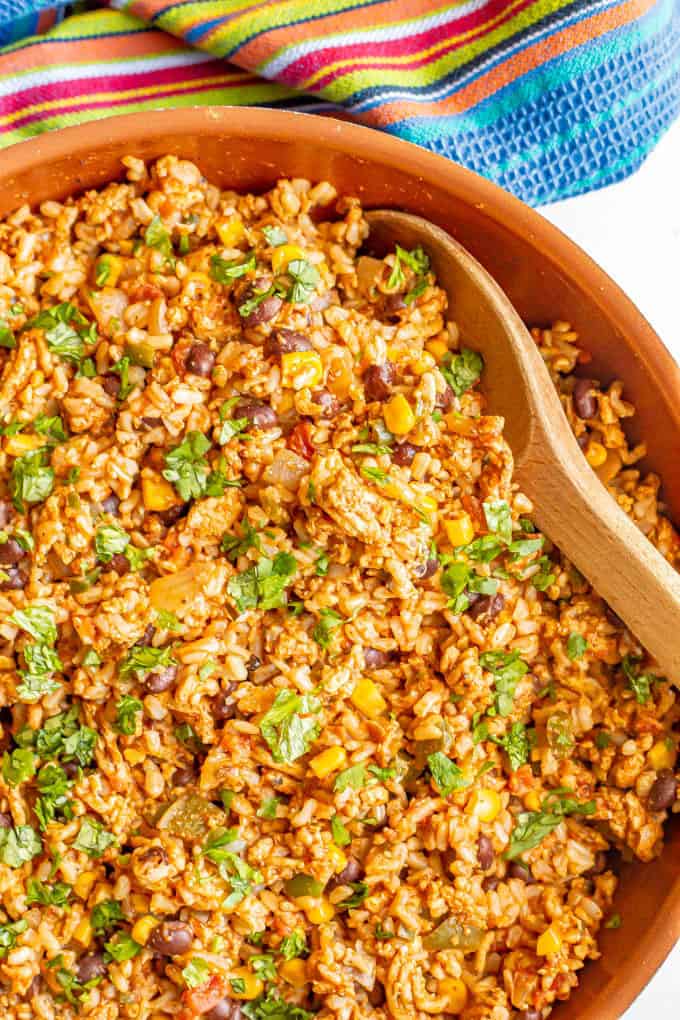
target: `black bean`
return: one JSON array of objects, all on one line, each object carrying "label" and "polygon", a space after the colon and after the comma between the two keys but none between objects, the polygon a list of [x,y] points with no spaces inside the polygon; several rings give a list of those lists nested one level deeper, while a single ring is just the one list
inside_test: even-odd
[{"label": "black bean", "polygon": [[171,781],[173,785],[181,787],[189,785],[196,780],[196,772],[194,768],[190,766],[176,769],[172,776]]},{"label": "black bean", "polygon": [[3,572],[8,576],[4,580],[0,580],[0,590],[6,591],[17,590],[21,590],[26,587],[28,580],[28,576],[26,572],[13,565]]},{"label": "black bean", "polygon": [[154,636],[156,632],[156,628],[150,623],[146,628],[141,638],[136,642],[136,646],[147,647],[152,643]]},{"label": "black bean", "polygon": [[178,671],[177,665],[170,665],[161,670],[148,674],[145,680],[145,685],[148,691],[155,694],[163,692],[172,687],[176,680]]},{"label": "black bean", "polygon": [[577,437],[577,443],[581,450],[585,451],[589,443],[589,437],[588,433],[584,433]]},{"label": "black bean", "polygon": [[159,512],[158,516],[162,522],[166,527],[170,527],[178,521],[186,516],[190,508],[189,502],[181,504],[177,504],[164,511]]},{"label": "black bean", "polygon": [[[246,668],[249,673],[254,671],[258,669],[262,666],[262,662],[260,658],[253,653],[246,664]],[[235,689],[236,685],[234,682],[230,682],[229,689],[230,691]]]},{"label": "black bean", "polygon": [[33,978],[27,992],[28,999],[32,999],[39,995],[42,989],[43,983],[42,975],[38,974],[33,977]]},{"label": "black bean", "polygon": [[583,419],[591,419],[596,415],[598,407],[597,399],[592,392],[593,384],[591,380],[585,379],[578,379],[575,384],[572,393],[574,409],[579,417]]},{"label": "black bean", "polygon": [[484,877],[482,884],[482,889],[487,892],[492,891],[496,889],[500,881],[498,877],[494,875]]},{"label": "black bean", "polygon": [[6,541],[0,543],[0,565],[15,565],[27,554],[21,546],[15,539],[10,538]]},{"label": "black bean", "polygon": [[388,317],[398,317],[398,313],[406,307],[406,303],[402,294],[398,293],[394,293],[386,296],[383,303],[384,314]]},{"label": "black bean", "polygon": [[216,355],[206,343],[196,343],[191,346],[185,358],[185,366],[188,372],[203,377],[209,377],[215,365]]},{"label": "black bean", "polygon": [[[270,295],[259,303],[244,320],[244,325],[248,328],[252,328],[268,322],[275,318],[283,305],[283,301],[278,295]],[[251,292],[248,297],[256,296]]]},{"label": "black bean", "polygon": [[372,365],[365,371],[363,379],[365,396],[368,401],[381,401],[386,399],[391,393],[395,378],[395,372],[394,365],[389,362],[386,362],[380,365]]},{"label": "black bean", "polygon": [[302,333],[288,329],[281,329],[272,333],[265,341],[263,348],[264,357],[279,357],[285,353],[308,351],[312,349],[312,344],[310,339]]},{"label": "black bean", "polygon": [[523,1011],[519,1015],[518,1020],[542,1020],[543,1013],[539,1010],[532,1009],[528,1009]]},{"label": "black bean", "polygon": [[454,403],[455,395],[451,387],[447,383],[443,391],[437,393],[435,403],[436,409],[446,412],[450,410]]},{"label": "black bean", "polygon": [[485,834],[480,834],[478,841],[478,848],[477,857],[481,868],[486,871],[492,866],[495,860],[495,852],[491,841]]},{"label": "black bean", "polygon": [[533,884],[534,880],[530,870],[527,866],[515,861],[508,866],[508,877],[520,879],[522,881],[526,884]]},{"label": "black bean", "polygon": [[363,866],[357,858],[350,856],[345,867],[340,873],[333,875],[327,884],[326,889],[329,892],[338,887],[346,885],[360,880],[364,872]]},{"label": "black bean", "polygon": [[0,812],[0,828],[13,828],[13,823],[12,818],[9,814],[4,812]]},{"label": "black bean", "polygon": [[606,870],[608,861],[606,853],[602,851],[598,851],[595,856],[594,863],[592,867],[585,873],[586,877],[600,875]]},{"label": "black bean", "polygon": [[389,653],[381,650],[370,647],[364,647],[364,661],[366,669],[378,669],[385,668],[391,659]]},{"label": "black bean", "polygon": [[180,921],[166,921],[160,923],[151,933],[147,942],[148,947],[153,951],[167,956],[181,955],[187,952],[193,943],[193,933],[189,925]]},{"label": "black bean", "polygon": [[10,521],[13,514],[13,509],[12,505],[9,501],[0,499],[0,528],[4,528]]},{"label": "black bean", "polygon": [[141,423],[145,429],[149,430],[153,429],[162,425],[162,418],[153,416],[145,416],[141,418]]},{"label": "black bean", "polygon": [[202,1015],[202,1020],[242,1020],[243,1014],[240,1004],[227,998],[224,998],[208,1012]]},{"label": "black bean", "polygon": [[278,423],[278,418],[275,412],[271,406],[256,399],[252,398],[244,398],[237,403],[233,410],[233,419],[245,418],[250,422],[253,427],[263,430],[271,429],[276,427]]},{"label": "black bean", "polygon": [[396,445],[391,455],[392,462],[399,466],[409,466],[418,452],[418,448],[409,442],[403,442]]},{"label": "black bean", "polygon": [[120,377],[116,374],[112,373],[106,373],[102,378],[101,384],[106,393],[110,396],[116,398],[118,397],[120,391],[121,383]]},{"label": "black bean", "polygon": [[503,609],[505,602],[504,596],[500,592],[492,595],[483,596],[474,601],[468,611],[468,615],[476,620],[484,617],[490,620],[496,617]]},{"label": "black bean", "polygon": [[77,761],[70,761],[62,763],[62,767],[68,778],[73,780],[76,779],[79,773],[80,769],[79,765]]},{"label": "black bean", "polygon": [[237,710],[232,698],[229,694],[221,693],[212,701],[212,713],[213,717],[216,722],[225,722],[233,718],[236,714]]},{"label": "black bean", "polygon": [[128,573],[130,569],[130,565],[129,561],[125,555],[121,553],[117,553],[112,556],[109,564],[109,568],[121,576],[122,576]]},{"label": "black bean", "polygon": [[97,952],[86,955],[80,958],[77,963],[76,972],[77,979],[82,983],[86,983],[96,978],[103,977],[107,972],[107,967],[102,953]]},{"label": "black bean", "polygon": [[649,793],[647,803],[649,810],[655,812],[666,810],[670,808],[674,803],[677,795],[678,787],[678,783],[670,769],[665,769],[660,772]]},{"label": "black bean", "polygon": [[372,989],[367,994],[368,999],[372,1007],[377,1008],[382,1007],[386,1000],[386,994],[383,984],[376,978]]},{"label": "black bean", "polygon": [[115,493],[111,492],[101,503],[102,510],[114,516],[118,514],[120,504],[120,500]]},{"label": "black bean", "polygon": [[605,610],[604,610],[606,619],[614,626],[622,628],[625,626],[623,622],[619,616],[609,606],[605,604]]},{"label": "black bean", "polygon": [[436,574],[436,573],[439,568],[439,560],[431,558],[421,564],[419,564],[415,567],[414,572],[415,576],[420,579],[428,579]]},{"label": "black bean", "polygon": [[318,390],[311,395],[312,402],[318,405],[321,409],[323,418],[334,418],[340,411],[341,407],[340,402],[333,394],[326,390]]}]

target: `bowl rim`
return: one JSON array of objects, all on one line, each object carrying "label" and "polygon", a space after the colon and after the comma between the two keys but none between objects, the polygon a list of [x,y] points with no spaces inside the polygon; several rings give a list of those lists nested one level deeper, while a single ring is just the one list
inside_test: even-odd
[{"label": "bowl rim", "polygon": [[[554,268],[585,291],[621,336],[635,336],[636,355],[649,363],[667,405],[678,410],[669,425],[680,435],[680,368],[637,306],[589,255],[548,220],[501,187],[449,159],[399,137],[334,117],[260,107],[211,106],[157,109],[135,113],[109,115],[100,120],[47,132],[3,149],[0,158],[0,184],[74,153],[93,152],[114,145],[129,144],[132,153],[136,143],[164,136],[217,135],[282,142],[299,141],[313,147],[333,150],[346,155],[365,157],[367,163],[395,165],[426,187],[430,182],[455,194],[507,231],[529,240],[552,264]],[[586,1003],[579,1020],[611,1020],[622,1015],[655,974],[680,938],[680,876],[665,904],[664,922],[647,930],[639,940],[624,972],[618,974],[615,986],[609,990],[605,1017],[601,1004]]]}]

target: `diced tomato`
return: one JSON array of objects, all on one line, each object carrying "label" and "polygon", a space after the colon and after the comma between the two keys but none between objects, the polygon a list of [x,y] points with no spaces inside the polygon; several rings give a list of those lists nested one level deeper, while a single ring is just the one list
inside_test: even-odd
[{"label": "diced tomato", "polygon": [[314,447],[310,435],[310,427],[308,422],[301,422],[293,429],[288,438],[288,447],[293,451],[307,460],[311,460],[314,453]]},{"label": "diced tomato", "polygon": [[192,1020],[196,1017],[202,1015],[215,1007],[227,994],[226,980],[221,976],[213,974],[206,983],[196,988],[185,990],[182,995],[182,1000],[186,1008],[186,1016],[179,1020]]}]

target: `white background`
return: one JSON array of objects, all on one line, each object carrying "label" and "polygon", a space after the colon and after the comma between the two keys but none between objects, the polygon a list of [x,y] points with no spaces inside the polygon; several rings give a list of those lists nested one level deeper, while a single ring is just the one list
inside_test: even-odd
[{"label": "white background", "polygon": [[[666,135],[641,169],[629,179],[617,185],[543,208],[541,212],[589,253],[622,287],[642,311],[676,359],[680,363],[680,121]],[[676,1020],[680,1017],[680,943],[625,1016],[625,1020]],[[625,904],[621,904],[621,912],[625,920]]]}]

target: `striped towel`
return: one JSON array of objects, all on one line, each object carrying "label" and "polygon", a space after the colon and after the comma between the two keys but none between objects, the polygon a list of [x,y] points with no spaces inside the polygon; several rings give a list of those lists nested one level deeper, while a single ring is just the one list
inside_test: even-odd
[{"label": "striped towel", "polygon": [[467,165],[533,204],[546,203],[618,181],[638,167],[680,109],[680,0],[459,0],[455,3],[417,0],[125,0],[54,7],[54,0],[0,0],[0,147],[47,130],[125,112],[214,104],[248,104],[285,107],[350,118],[392,133]]}]

